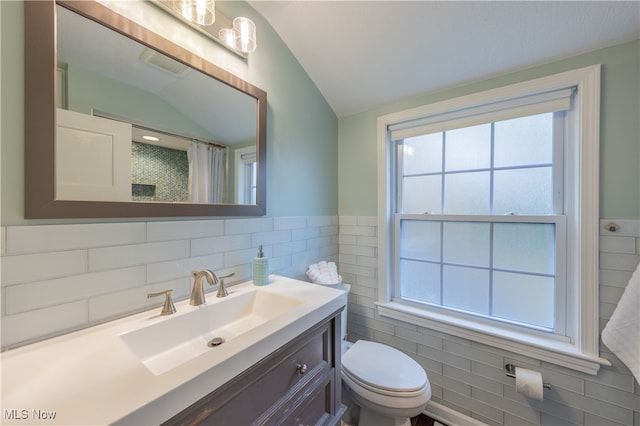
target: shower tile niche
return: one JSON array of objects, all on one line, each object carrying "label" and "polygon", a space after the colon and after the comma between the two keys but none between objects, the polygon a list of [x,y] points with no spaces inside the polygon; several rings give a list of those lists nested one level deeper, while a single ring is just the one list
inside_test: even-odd
[{"label": "shower tile niche", "polygon": [[189,175],[189,165],[186,151],[167,148],[139,142],[132,142],[132,200],[138,201],[183,202],[189,201],[188,179]]}]

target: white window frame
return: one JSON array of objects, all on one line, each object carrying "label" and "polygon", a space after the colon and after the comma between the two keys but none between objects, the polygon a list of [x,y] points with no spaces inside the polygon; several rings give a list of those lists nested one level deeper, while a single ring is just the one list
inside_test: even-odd
[{"label": "white window frame", "polygon": [[247,171],[247,165],[257,162],[256,147],[254,146],[243,148],[235,150],[235,185],[236,203],[243,204],[252,204],[251,202],[252,180],[250,175]]},{"label": "white window frame", "polygon": [[[378,240],[380,255],[378,259],[378,299],[376,309],[381,316],[400,320],[590,374],[596,375],[601,365],[610,365],[609,361],[599,356],[599,157],[600,64],[587,67],[390,114],[379,117],[377,123],[378,143]],[[538,333],[501,325],[492,321],[479,321],[451,314],[444,310],[427,310],[393,299],[394,284],[393,267],[394,197],[393,178],[394,143],[390,139],[389,127],[407,121],[484,105],[567,87],[577,87],[570,123],[565,163],[567,218],[567,257],[566,261],[568,288],[567,303],[571,304],[572,318],[568,318],[572,341],[560,341]]]}]

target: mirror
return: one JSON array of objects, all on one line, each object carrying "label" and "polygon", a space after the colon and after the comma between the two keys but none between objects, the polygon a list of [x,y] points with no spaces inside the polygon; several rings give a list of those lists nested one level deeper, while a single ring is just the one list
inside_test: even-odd
[{"label": "mirror", "polygon": [[[94,1],[51,1],[25,2],[25,218],[34,218],[217,216],[257,216],[266,214],[266,93]],[[217,190],[198,196],[198,187],[191,184],[204,171],[215,176],[203,178]],[[165,159],[165,166],[148,173],[150,156]],[[200,153],[204,150],[218,152],[206,164],[218,164],[208,169]],[[168,164],[177,169],[169,178],[158,178]],[[157,136],[162,142],[147,143],[141,136]],[[143,71],[134,76],[133,69]],[[111,59],[114,52],[119,59]]]}]

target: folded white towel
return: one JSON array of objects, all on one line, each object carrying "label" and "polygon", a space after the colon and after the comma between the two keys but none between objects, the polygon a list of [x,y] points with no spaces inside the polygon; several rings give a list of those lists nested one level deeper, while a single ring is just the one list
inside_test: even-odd
[{"label": "folded white towel", "polygon": [[640,384],[640,272],[640,264],[633,274],[614,312],[605,327],[602,333],[602,341],[630,370]]},{"label": "folded white towel", "polygon": [[307,276],[314,282],[321,279],[322,275],[319,270],[316,264],[314,264],[309,266],[306,272]]},{"label": "folded white towel", "polygon": [[342,282],[342,277],[338,274],[337,269],[335,262],[331,262],[321,261],[320,263],[314,264],[309,265],[306,274],[314,283],[321,284],[329,285],[338,284]]}]

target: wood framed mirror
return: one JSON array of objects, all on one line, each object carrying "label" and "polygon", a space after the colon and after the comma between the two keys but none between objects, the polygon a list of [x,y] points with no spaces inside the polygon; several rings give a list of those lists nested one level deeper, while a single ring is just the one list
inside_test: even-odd
[{"label": "wood framed mirror", "polygon": [[[25,30],[25,218],[97,218],[225,216],[260,216],[266,214],[266,122],[267,96],[265,92],[163,37],[93,1],[44,0],[24,2]],[[59,108],[63,95],[59,80],[58,33],[56,26],[59,7],[101,28],[135,42],[152,54],[158,53],[203,79],[221,85],[223,89],[239,94],[240,103],[254,105],[247,115],[251,115],[246,127],[253,129],[249,139],[255,139],[252,176],[253,184],[251,199],[227,198],[212,202],[192,202],[193,198],[167,201],[141,198],[137,202],[131,192],[123,198],[95,198],[63,194],[59,182],[66,171],[61,150],[70,148],[56,139],[60,133]],[[224,111],[233,109],[228,101],[224,106],[214,106],[215,96],[199,96],[199,101],[211,99],[211,104],[199,109],[211,113],[204,121],[213,121],[212,116],[218,107],[221,117]],[[99,168],[100,163],[91,160],[98,150],[90,148],[91,156],[88,161],[75,161],[81,169],[90,170]],[[155,117],[133,118],[133,125],[144,128]],[[221,132],[202,141],[217,143],[226,137]],[[87,116],[97,116],[103,110],[99,106],[83,113]],[[124,121],[119,110],[106,120]],[[233,160],[233,150],[227,149],[227,164]],[[227,192],[233,192],[232,185],[226,182]],[[153,108],[137,108],[148,112]],[[248,147],[244,147],[237,152],[245,152]],[[221,146],[230,146],[224,140]],[[210,93],[204,89],[198,93]],[[78,181],[88,180],[81,176]],[[233,121],[226,117],[225,122]],[[126,185],[133,186],[130,180]],[[168,121],[164,118],[157,121]]]}]

